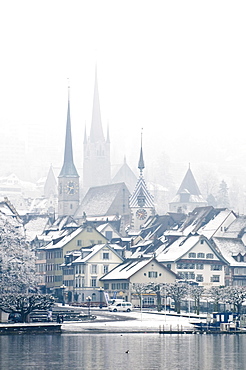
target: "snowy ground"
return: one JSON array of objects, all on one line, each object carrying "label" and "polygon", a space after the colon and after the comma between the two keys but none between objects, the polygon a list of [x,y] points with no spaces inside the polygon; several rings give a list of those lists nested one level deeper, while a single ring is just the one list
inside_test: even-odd
[{"label": "snowy ground", "polygon": [[[103,316],[97,315],[97,319],[90,322],[64,322],[62,326],[63,332],[91,332],[89,333],[98,332],[104,333],[113,332],[157,332],[163,328],[167,331],[177,331],[193,329],[191,322],[199,322],[202,320],[198,318],[197,319],[175,315],[175,314],[171,316],[164,313],[159,314],[151,312],[152,313],[144,312],[134,311],[129,313],[109,313],[108,318]],[[110,314],[114,315],[110,317]],[[112,317],[113,321],[110,321]],[[127,320],[121,320],[125,318]]]}]

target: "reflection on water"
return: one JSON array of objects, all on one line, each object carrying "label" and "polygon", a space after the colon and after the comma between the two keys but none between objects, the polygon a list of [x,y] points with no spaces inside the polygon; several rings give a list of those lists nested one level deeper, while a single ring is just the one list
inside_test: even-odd
[{"label": "reflection on water", "polygon": [[246,343],[246,335],[189,335],[127,334],[100,334],[91,335],[87,334],[39,335],[6,335],[0,336],[0,369],[41,369],[65,369],[107,369],[122,370],[142,369],[150,370],[154,369],[189,370],[205,369],[210,370],[228,369],[239,370],[246,368],[246,357],[244,350]]}]

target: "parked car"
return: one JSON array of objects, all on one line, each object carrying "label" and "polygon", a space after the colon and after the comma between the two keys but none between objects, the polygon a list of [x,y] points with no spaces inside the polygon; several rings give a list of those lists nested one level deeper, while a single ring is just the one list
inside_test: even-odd
[{"label": "parked car", "polygon": [[118,303],[111,305],[108,307],[109,311],[114,312],[128,312],[132,311],[132,304],[129,302],[120,302],[122,303]]},{"label": "parked car", "polygon": [[8,321],[11,322],[17,323],[21,322],[21,317],[20,313],[10,313],[8,317]]}]

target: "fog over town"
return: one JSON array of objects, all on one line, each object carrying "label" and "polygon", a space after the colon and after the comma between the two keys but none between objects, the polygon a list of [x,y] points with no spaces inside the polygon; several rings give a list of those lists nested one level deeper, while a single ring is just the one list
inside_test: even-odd
[{"label": "fog over town", "polygon": [[230,205],[236,212],[245,213],[245,158],[246,152],[244,140],[245,108],[245,50],[244,46],[245,24],[245,4],[240,1],[235,4],[220,1],[201,3],[190,1],[167,2],[127,1],[121,4],[111,1],[72,1],[37,2],[22,0],[1,3],[1,83],[0,140],[1,144],[0,177],[14,173],[22,180],[36,182],[47,175],[51,163],[58,174],[62,166],[66,123],[68,84],[70,88],[72,137],[75,163],[81,178],[83,162],[83,144],[85,127],[88,133],[91,122],[95,71],[97,65],[99,93],[102,121],[105,137],[109,128],[111,147],[111,174],[115,174],[125,159],[137,176],[141,129],[143,128],[143,144],[146,180],[161,185],[167,189],[172,199],[190,165],[205,199],[211,192],[215,194],[222,180],[226,182],[230,192],[238,195],[236,200],[231,196]]}]

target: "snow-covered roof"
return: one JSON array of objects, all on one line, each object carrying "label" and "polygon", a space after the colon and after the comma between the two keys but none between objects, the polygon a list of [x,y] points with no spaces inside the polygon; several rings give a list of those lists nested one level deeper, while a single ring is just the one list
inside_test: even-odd
[{"label": "snow-covered roof", "polygon": [[[126,201],[129,193],[129,191],[123,182],[117,184],[113,184],[101,186],[93,187],[89,189],[82,201],[81,204],[75,214],[75,218],[79,218],[83,217],[84,213],[89,216],[104,216],[108,214],[111,215],[113,213],[111,209],[117,198],[122,195],[122,190],[125,189],[125,193]],[[117,211],[119,214],[119,209]]]},{"label": "snow-covered roof", "polygon": [[[106,247],[110,250],[117,254],[117,250],[121,249],[123,249],[118,247],[120,246],[113,244],[98,244],[88,248],[80,250],[82,251],[82,253],[77,259],[73,261],[73,264],[80,263],[84,263],[88,261],[90,259],[102,249]],[[86,254],[83,258],[83,251],[87,252],[86,253]],[[122,259],[119,255],[118,256]]]},{"label": "snow-covered roof", "polygon": [[36,218],[31,220],[25,224],[26,237],[28,241],[32,241],[36,236],[41,234],[43,231],[48,220],[48,217],[38,217]]},{"label": "snow-covered roof", "polygon": [[45,248],[46,249],[59,249],[63,247],[67,244],[83,231],[84,227],[85,226],[81,226],[76,229],[76,230],[69,234],[64,236],[60,241],[55,244],[54,245],[52,240]]},{"label": "snow-covered roof", "polygon": [[172,261],[174,262],[181,258],[183,258],[181,257],[190,251],[199,241],[201,237],[202,236],[196,235],[195,236],[185,237],[180,237],[156,257],[159,262],[167,262]]},{"label": "snow-covered roof", "polygon": [[231,211],[227,209],[223,209],[212,219],[205,225],[199,229],[198,233],[207,237],[208,239],[212,237],[214,234],[221,226],[232,212],[233,211]]},{"label": "snow-covered roof", "polygon": [[240,262],[236,261],[233,257],[233,255],[235,256],[239,254],[245,255],[246,251],[246,248],[241,240],[241,239],[218,237],[214,237],[213,240],[223,257],[229,262],[230,266],[235,266],[240,267],[238,266],[244,267],[246,266],[246,262]]},{"label": "snow-covered roof", "polygon": [[152,256],[151,258],[131,259],[126,260],[108,273],[108,274],[101,278],[101,280],[116,280],[114,279],[121,280],[126,280],[128,279],[137,272],[148,264],[153,258]]}]

